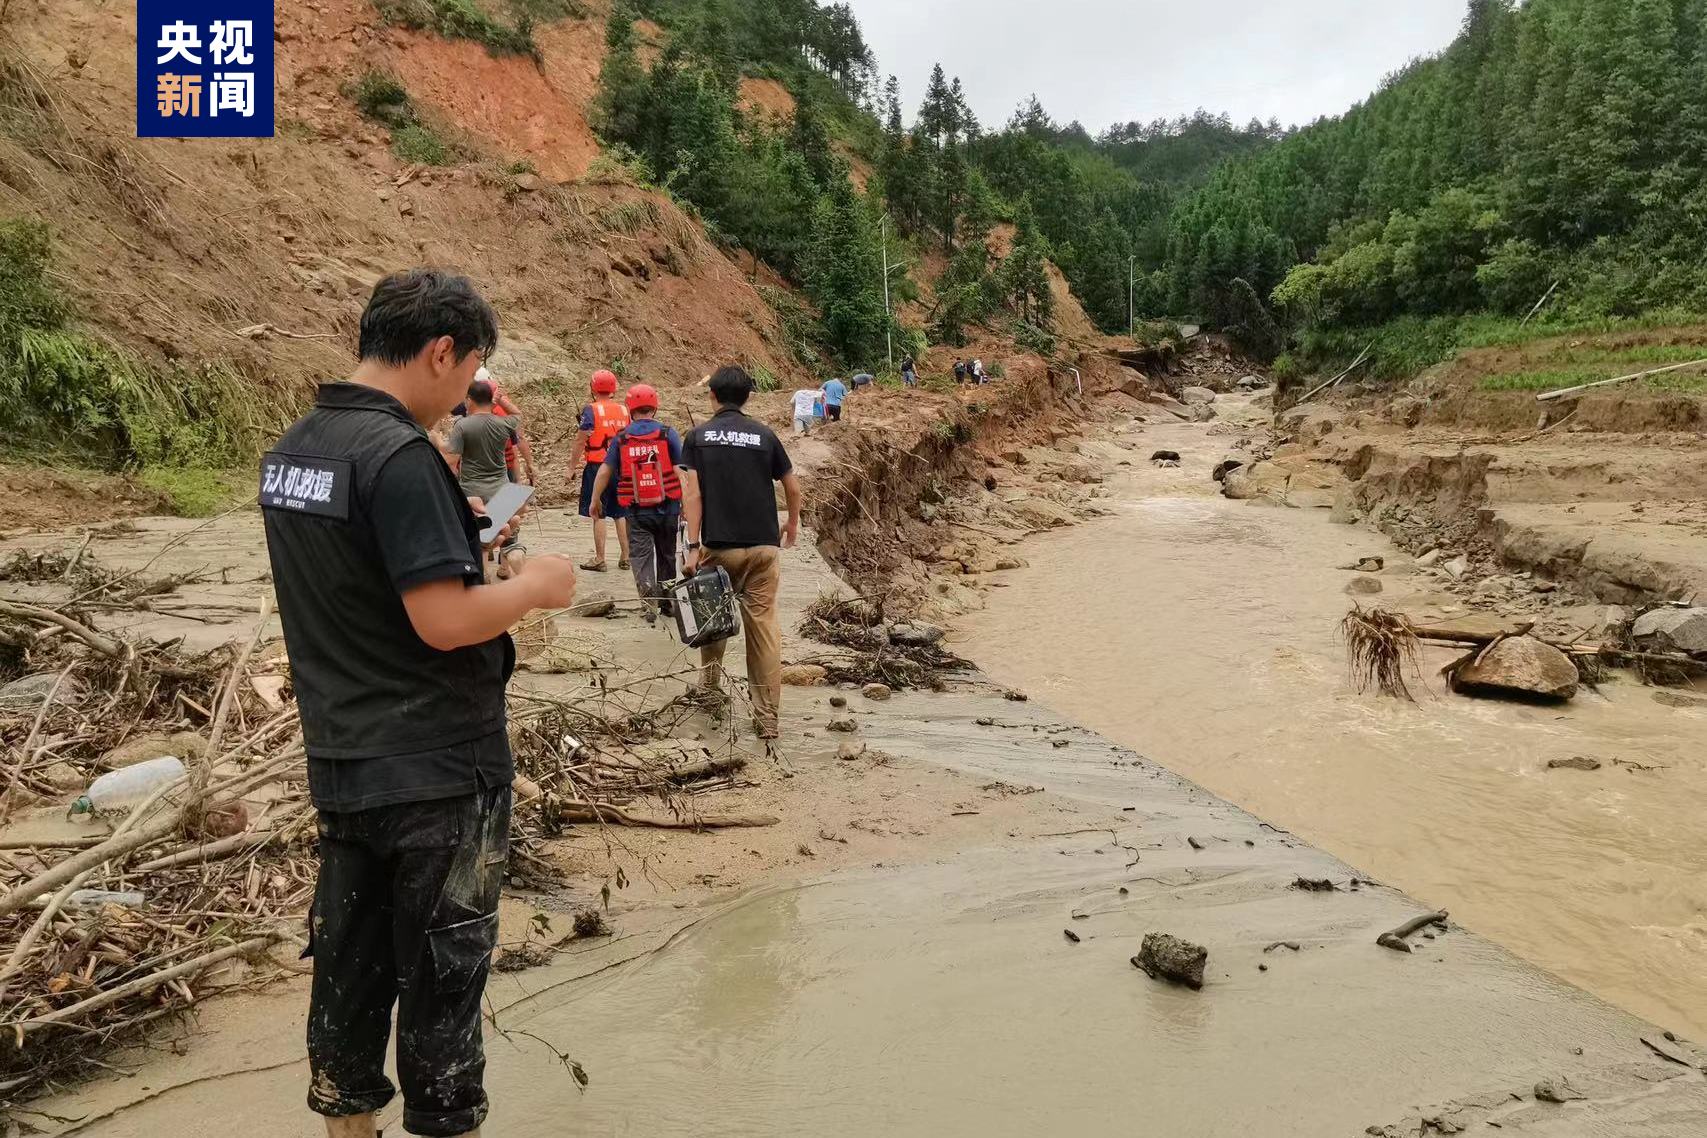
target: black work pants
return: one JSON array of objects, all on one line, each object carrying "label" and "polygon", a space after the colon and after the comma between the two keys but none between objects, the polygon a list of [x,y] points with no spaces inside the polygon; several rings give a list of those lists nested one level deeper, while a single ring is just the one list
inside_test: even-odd
[{"label": "black work pants", "polygon": [[497,933],[497,908],[507,854],[511,791],[507,786],[454,798],[319,815],[320,871],[310,918],[310,945],[314,969],[307,1037],[312,1079],[307,1102],[317,1114],[339,1117],[378,1111],[395,1093],[383,1070],[394,1002],[398,1008],[397,1069],[405,1100],[404,1128],[413,1134],[444,1138],[477,1129],[487,1114],[480,1006]]},{"label": "black work pants", "polygon": [[651,608],[669,610],[662,584],[676,578],[676,558],[679,515],[635,507],[629,513],[628,549],[631,568],[640,597]]}]

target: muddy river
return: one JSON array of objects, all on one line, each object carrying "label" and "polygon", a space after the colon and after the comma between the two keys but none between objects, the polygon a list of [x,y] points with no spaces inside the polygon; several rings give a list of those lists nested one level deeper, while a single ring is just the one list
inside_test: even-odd
[{"label": "muddy river", "polygon": [[[1337,566],[1372,552],[1388,557],[1383,605],[1402,608],[1421,586],[1386,539],[1368,529],[1331,525],[1324,512],[1265,508],[1215,497],[1208,470],[1223,450],[1200,426],[1148,427],[1138,450],[1169,446],[1186,456],[1182,469],[1122,468],[1109,484],[1113,517],[1030,541],[1021,549],[1031,568],[1008,574],[985,611],[963,618],[960,648],[994,676],[1425,901],[1530,960],[1626,1009],[1679,1029],[1707,1034],[1707,847],[1699,836],[1707,810],[1707,713],[1662,706],[1634,681],[1616,681],[1558,708],[1473,700],[1445,693],[1433,677],[1449,652],[1424,655],[1427,692],[1411,705],[1353,691],[1334,631],[1350,604]],[[1600,759],[1599,771],[1547,770],[1548,759],[1580,755]],[[1634,760],[1660,769],[1635,771],[1613,760]]]}]

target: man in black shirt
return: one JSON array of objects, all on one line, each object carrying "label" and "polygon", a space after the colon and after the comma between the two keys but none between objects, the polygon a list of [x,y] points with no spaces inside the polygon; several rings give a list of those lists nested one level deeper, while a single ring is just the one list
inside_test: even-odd
[{"label": "man in black shirt", "polygon": [[290,428],[262,461],[260,495],[274,580],[306,745],[310,793],[317,810],[321,866],[310,921],[310,949],[315,961],[308,1025],[311,1109],[324,1116],[332,1138],[372,1138],[375,1114],[394,1094],[384,1066],[393,1003],[398,1003],[398,1067],[408,1131],[429,1136],[475,1135],[486,1113],[479,1004],[497,931],[497,900],[506,858],[513,763],[506,736],[505,688],[516,657],[506,629],[531,609],[567,607],[575,590],[572,565],[562,557],[536,557],[507,582],[485,584],[477,499],[467,499],[423,427],[442,418],[463,395],[497,335],[495,315],[466,279],[414,270],[378,283],[360,322],[360,362],[349,382],[322,385],[315,408]]},{"label": "man in black shirt", "polygon": [[[775,607],[780,579],[780,549],[793,547],[797,540],[802,497],[799,482],[785,449],[770,428],[746,416],[742,410],[756,385],[742,368],[727,365],[712,375],[709,385],[716,412],[713,418],[691,431],[683,442],[684,510],[688,542],[685,568],[691,575],[703,564],[721,566],[729,575],[740,602],[756,730],[762,739],[776,739],[781,693],[781,639]],[[701,684],[709,691],[720,691],[725,640],[701,648]],[[773,483],[778,481],[784,486],[788,516],[786,527],[779,529]]]}]

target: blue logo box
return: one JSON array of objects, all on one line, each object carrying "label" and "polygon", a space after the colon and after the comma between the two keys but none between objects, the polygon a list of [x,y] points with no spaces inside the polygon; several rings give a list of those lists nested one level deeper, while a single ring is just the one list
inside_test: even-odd
[{"label": "blue logo box", "polygon": [[273,137],[275,125],[274,0],[137,0],[137,137]]}]

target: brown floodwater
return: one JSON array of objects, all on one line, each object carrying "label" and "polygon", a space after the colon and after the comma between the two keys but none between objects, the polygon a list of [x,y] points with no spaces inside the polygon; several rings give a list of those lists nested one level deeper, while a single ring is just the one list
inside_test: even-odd
[{"label": "brown floodwater", "polygon": [[[994,676],[1420,899],[1451,910],[1455,919],[1606,1000],[1677,1029],[1707,1034],[1707,842],[1707,713],[1662,706],[1634,679],[1618,679],[1561,707],[1469,699],[1446,693],[1434,676],[1450,652],[1426,653],[1421,668],[1428,678],[1414,705],[1354,691],[1335,629],[1349,606],[1339,565],[1374,552],[1388,557],[1383,605],[1402,608],[1423,586],[1386,538],[1366,529],[1331,525],[1324,511],[1267,508],[1215,497],[1208,471],[1221,449],[1199,426],[1147,427],[1137,450],[1166,446],[1187,456],[1181,470],[1135,467],[1110,481],[1112,517],[1029,540],[1021,549],[1031,567],[1003,576],[1009,587],[993,590],[986,610],[964,618],[958,647]],[[1599,771],[1547,770],[1547,760],[1581,755],[1601,760]],[[1614,764],[1616,759],[1663,768],[1644,772]]]}]

